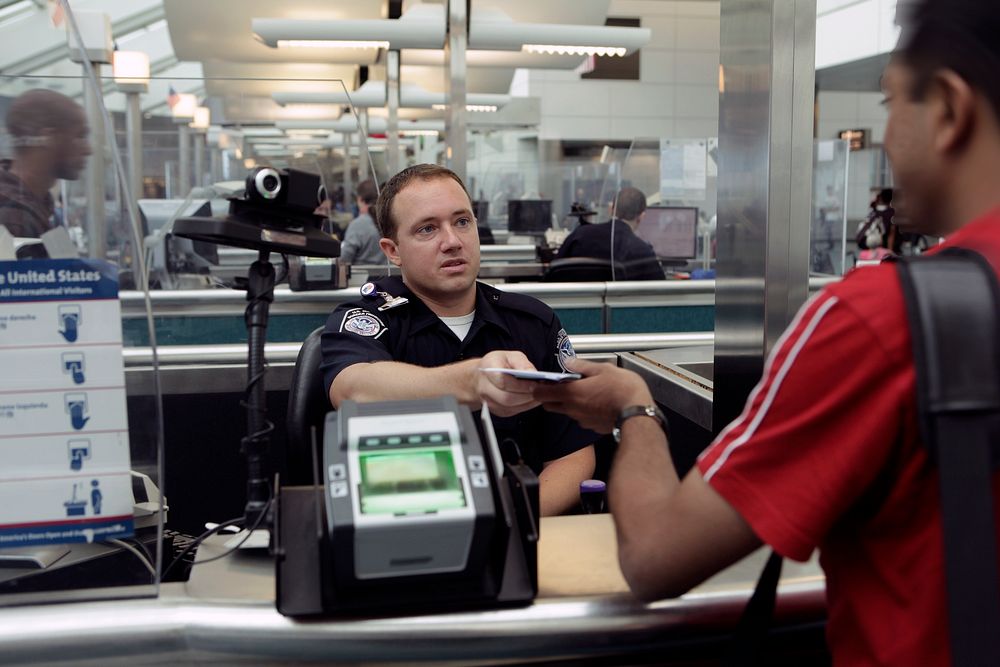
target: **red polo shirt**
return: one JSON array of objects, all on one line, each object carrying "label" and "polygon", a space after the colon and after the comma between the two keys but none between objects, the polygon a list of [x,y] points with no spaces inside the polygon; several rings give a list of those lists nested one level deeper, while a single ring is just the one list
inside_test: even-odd
[{"label": "red polo shirt", "polygon": [[[703,477],[741,514],[761,539],[787,557],[805,561],[816,547],[826,576],[829,613],[827,637],[836,665],[949,665],[938,477],[919,440],[912,351],[904,302],[894,265],[859,268],[809,300],[769,356],[762,379],[748,399],[744,411],[701,456],[698,465]],[[961,228],[944,245],[975,249],[1000,268],[1000,213],[999,209]]]}]

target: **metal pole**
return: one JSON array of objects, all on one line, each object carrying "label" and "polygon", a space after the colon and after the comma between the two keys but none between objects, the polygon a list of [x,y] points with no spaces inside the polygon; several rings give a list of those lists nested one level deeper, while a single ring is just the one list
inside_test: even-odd
[{"label": "metal pole", "polygon": [[343,135],[344,168],[343,175],[343,197],[342,201],[345,211],[350,211],[353,200],[352,194],[353,190],[352,183],[350,150],[352,133],[346,131]]},{"label": "metal pole", "polygon": [[[99,101],[97,96],[101,94],[101,90],[93,90],[91,85],[84,85],[86,109],[90,130],[90,140],[92,147],[92,153],[89,159],[85,179],[87,195],[87,219],[85,228],[88,236],[88,257],[105,259],[107,256],[106,212],[105,207],[105,153],[108,145],[104,122],[101,114]],[[94,75],[100,80],[100,63],[93,63]],[[84,79],[89,75],[84,68]]]},{"label": "metal pole", "polygon": [[126,92],[126,140],[128,157],[129,177],[129,186],[135,201],[143,197],[142,120],[142,116],[140,96],[139,92]]},{"label": "metal pole", "polygon": [[387,101],[388,111],[386,156],[387,160],[388,177],[395,175],[401,168],[399,156],[398,112],[399,106],[399,51],[390,49],[387,53]]},{"label": "metal pole", "polygon": [[446,165],[465,182],[467,175],[468,148],[467,143],[466,92],[467,66],[466,62],[467,36],[467,21],[466,0],[448,0],[448,35],[445,46],[446,80],[448,84],[446,106]]},{"label": "metal pole", "polygon": [[213,147],[209,152],[209,169],[211,182],[215,183],[221,180],[221,163],[222,153],[220,149]]},{"label": "metal pole", "polygon": [[178,160],[178,182],[175,188],[175,196],[186,197],[191,189],[191,183],[190,129],[186,120],[178,124],[178,145],[179,149]]},{"label": "metal pole", "polygon": [[727,0],[721,4],[721,61],[720,101],[717,260],[713,429],[717,432],[738,415],[749,393],[762,374],[764,359],[808,295],[809,239],[812,189],[814,66],[816,0]]},{"label": "metal pole", "polygon": [[194,176],[194,187],[203,187],[205,183],[205,133],[200,130],[196,130],[191,133],[194,152],[194,166],[193,170]]},{"label": "metal pole", "polygon": [[367,143],[368,129],[368,110],[365,108],[359,110],[359,120],[360,124],[359,133],[359,182],[369,179],[369,155]]}]

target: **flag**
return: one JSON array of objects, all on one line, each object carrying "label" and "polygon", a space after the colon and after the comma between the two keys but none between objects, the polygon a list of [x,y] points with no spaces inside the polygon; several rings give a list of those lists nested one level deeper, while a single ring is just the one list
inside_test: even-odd
[{"label": "flag", "polygon": [[178,104],[180,100],[180,96],[171,84],[168,90],[168,94],[166,100],[167,105],[171,110]]},{"label": "flag", "polygon": [[48,0],[48,12],[53,26],[58,28],[62,25],[65,19],[64,7],[62,0]]}]

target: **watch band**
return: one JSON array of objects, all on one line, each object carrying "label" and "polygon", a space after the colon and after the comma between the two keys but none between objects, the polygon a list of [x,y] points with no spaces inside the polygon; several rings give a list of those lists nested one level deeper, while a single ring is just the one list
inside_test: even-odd
[{"label": "watch band", "polygon": [[624,408],[618,416],[613,429],[612,434],[616,443],[621,442],[621,429],[624,422],[628,419],[637,416],[647,416],[656,420],[659,424],[665,435],[669,436],[669,431],[667,419],[660,409],[654,404],[649,405],[635,405]]}]

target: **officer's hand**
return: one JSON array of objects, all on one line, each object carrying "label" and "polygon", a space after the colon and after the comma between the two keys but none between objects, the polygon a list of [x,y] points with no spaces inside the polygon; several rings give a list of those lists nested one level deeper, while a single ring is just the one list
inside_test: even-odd
[{"label": "officer's hand", "polygon": [[518,379],[505,374],[485,372],[478,370],[485,368],[508,368],[524,370],[536,370],[524,354],[518,351],[498,350],[489,353],[480,359],[475,371],[475,390],[480,399],[487,403],[491,413],[500,416],[511,416],[536,407],[538,403],[531,394],[535,382]]},{"label": "officer's hand", "polygon": [[654,403],[649,390],[642,378],[634,372],[619,368],[609,363],[597,363],[575,358],[566,362],[567,368],[583,375],[583,379],[557,384],[538,383],[534,389],[534,397],[547,410],[563,413],[574,419],[584,427],[600,433],[610,433],[620,412],[626,407],[633,405],[648,405]]}]

